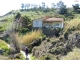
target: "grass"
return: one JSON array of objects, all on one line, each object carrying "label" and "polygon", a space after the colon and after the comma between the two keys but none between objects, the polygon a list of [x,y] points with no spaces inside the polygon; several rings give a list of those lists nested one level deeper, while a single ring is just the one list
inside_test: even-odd
[{"label": "grass", "polygon": [[64,26],[65,31],[66,31],[71,28],[75,27],[79,27],[78,26],[80,23],[80,19],[79,18],[75,18],[75,19],[68,21],[65,22],[65,28]]},{"label": "grass", "polygon": [[68,53],[68,55],[61,57],[61,59],[59,60],[80,60],[80,49],[78,48],[74,48],[73,51]]},{"label": "grass", "polygon": [[14,19],[10,18],[6,19],[8,18],[4,19],[1,21],[5,20],[7,21],[1,22],[0,23],[0,31],[3,31],[10,27],[11,23],[12,25],[12,20]]},{"label": "grass", "polygon": [[7,43],[5,41],[1,40],[0,41],[0,48],[2,49],[6,49],[7,48],[8,49]]},{"label": "grass", "polygon": [[35,60],[35,56],[30,55],[30,59],[33,60]]},{"label": "grass", "polygon": [[8,55],[9,51],[9,48],[6,42],[2,40],[0,40],[0,49],[4,50],[6,52],[1,53],[4,55]]},{"label": "grass", "polygon": [[23,54],[21,52],[20,54],[20,58],[21,60],[25,60],[25,58]]},{"label": "grass", "polygon": [[21,41],[22,44],[28,44],[32,42],[36,39],[40,37],[41,33],[41,31],[39,30],[37,31],[33,31],[29,33],[26,33],[26,35],[22,36]]}]

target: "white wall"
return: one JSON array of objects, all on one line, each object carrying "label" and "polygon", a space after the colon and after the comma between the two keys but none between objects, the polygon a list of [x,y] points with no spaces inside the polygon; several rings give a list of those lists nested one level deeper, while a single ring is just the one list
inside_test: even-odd
[{"label": "white wall", "polygon": [[55,23],[51,25],[54,27],[63,28],[63,23]]},{"label": "white wall", "polygon": [[42,25],[42,20],[33,20],[33,27],[40,27],[41,29]]},{"label": "white wall", "polygon": [[64,23],[62,21],[62,29],[64,27]]},{"label": "white wall", "polygon": [[63,23],[56,23],[52,24],[53,29],[54,28],[58,27],[59,28],[63,28]]}]

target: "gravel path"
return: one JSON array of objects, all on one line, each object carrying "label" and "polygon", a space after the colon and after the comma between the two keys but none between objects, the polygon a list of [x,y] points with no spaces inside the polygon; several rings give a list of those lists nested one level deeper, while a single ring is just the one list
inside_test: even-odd
[{"label": "gravel path", "polygon": [[[23,54],[26,60],[32,60],[30,58],[30,54],[28,54],[27,58],[25,52],[21,50],[20,52]],[[8,44],[7,45],[10,49],[10,45]]]},{"label": "gravel path", "polygon": [[21,51],[21,52],[24,56],[26,59],[27,60],[32,60],[30,58],[30,54],[28,54],[27,58],[26,55],[24,51]]}]

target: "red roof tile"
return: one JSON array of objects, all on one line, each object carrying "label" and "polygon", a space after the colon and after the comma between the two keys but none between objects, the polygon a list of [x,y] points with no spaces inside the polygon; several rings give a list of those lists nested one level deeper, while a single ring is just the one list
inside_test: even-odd
[{"label": "red roof tile", "polygon": [[63,18],[47,18],[49,19],[45,19],[44,21],[63,21]]}]

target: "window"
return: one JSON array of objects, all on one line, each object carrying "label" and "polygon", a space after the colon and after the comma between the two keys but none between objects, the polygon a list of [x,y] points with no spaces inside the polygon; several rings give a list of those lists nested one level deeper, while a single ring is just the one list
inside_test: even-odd
[{"label": "window", "polygon": [[59,24],[55,24],[54,27],[59,27]]},{"label": "window", "polygon": [[36,21],[36,27],[38,25],[38,21]]},{"label": "window", "polygon": [[38,21],[35,22],[38,23]]},{"label": "window", "polygon": [[56,24],[56,26],[59,26],[59,24]]}]

